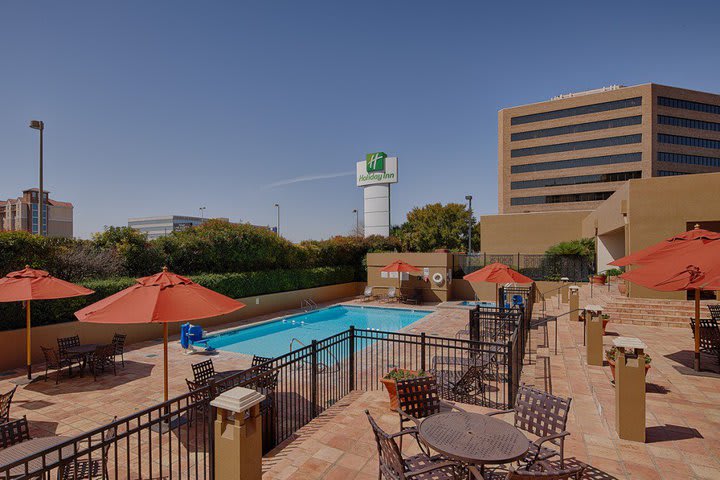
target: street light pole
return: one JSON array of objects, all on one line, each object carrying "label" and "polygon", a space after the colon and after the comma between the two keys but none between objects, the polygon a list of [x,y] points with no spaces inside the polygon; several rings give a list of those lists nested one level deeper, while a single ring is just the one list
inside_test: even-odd
[{"label": "street light pole", "polygon": [[29,127],[40,131],[39,155],[39,182],[38,215],[38,234],[42,236],[44,235],[43,228],[44,215],[43,208],[44,201],[43,174],[43,140],[44,122],[36,120],[31,120]]},{"label": "street light pole", "polygon": [[358,236],[360,235],[359,228],[359,214],[357,209],[353,209],[353,213],[355,214],[356,220],[356,235]]},{"label": "street light pole", "polygon": [[204,212],[206,208],[206,206],[205,208],[204,206],[199,208],[201,215],[201,220],[204,220]]},{"label": "street light pole", "polygon": [[468,247],[467,251],[468,255],[471,254],[472,248],[471,249],[472,241],[472,223],[473,225],[472,218],[472,195],[466,195],[465,198],[468,202],[468,209],[470,214],[468,222]]},{"label": "street light pole", "polygon": [[280,206],[277,202],[273,205],[276,207],[277,211],[277,215],[276,232],[277,236],[280,236]]}]

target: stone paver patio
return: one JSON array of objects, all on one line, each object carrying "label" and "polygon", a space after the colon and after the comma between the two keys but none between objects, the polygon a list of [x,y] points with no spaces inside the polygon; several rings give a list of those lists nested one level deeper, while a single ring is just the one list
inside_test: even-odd
[{"label": "stone paver patio", "polygon": [[[610,324],[604,342],[609,345],[613,335],[636,336],[644,341],[653,360],[647,381],[647,444],[621,441],[614,432],[614,390],[608,367],[585,366],[581,323],[569,321],[566,315],[558,321],[559,355],[553,355],[554,325],[550,325],[546,341],[543,328],[533,332],[531,364],[524,366],[523,381],[573,399],[568,428],[572,434],[566,442],[566,456],[591,465],[590,478],[720,478],[720,375],[716,359],[703,355],[704,367],[710,371],[697,375],[692,370],[692,340],[690,332],[683,329]],[[78,434],[108,422],[114,415],[123,416],[159,402],[162,398],[162,343],[153,341],[132,346],[125,355],[126,367],[118,369],[118,376],[104,375],[94,382],[91,376],[64,378],[57,387],[52,379],[18,387],[10,417],[28,416],[33,436]],[[278,449],[265,459],[265,479],[299,478],[348,479],[377,478],[376,450],[364,412],[366,407],[390,433],[398,430],[397,416],[389,411],[385,391],[354,392],[298,432],[297,438]],[[411,325],[406,330],[450,337],[467,324],[467,311],[439,309],[434,313]],[[170,344],[170,395],[187,392],[184,378],[191,377],[190,364],[205,359],[197,355],[185,356],[176,340]],[[250,357],[221,351],[212,357],[218,371],[249,367]],[[549,359],[537,358],[535,352],[538,343],[550,345]],[[602,302],[602,295],[590,300],[582,289],[581,305]],[[0,391],[9,391],[11,376],[0,377]],[[481,412],[480,407],[467,407]]]}]

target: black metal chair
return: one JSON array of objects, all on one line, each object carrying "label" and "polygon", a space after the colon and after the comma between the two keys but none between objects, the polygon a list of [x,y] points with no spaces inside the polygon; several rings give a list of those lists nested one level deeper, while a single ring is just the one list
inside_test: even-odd
[{"label": "black metal chair", "polygon": [[254,355],[252,362],[252,367],[258,367],[256,371],[258,376],[249,387],[257,389],[267,396],[271,396],[274,392],[277,386],[278,378],[278,371],[274,369],[271,362],[275,359],[269,357],[265,357]]},{"label": "black metal chair", "polygon": [[17,389],[17,385],[13,389],[6,393],[0,395],[0,424],[4,423],[9,421],[9,414],[12,401],[14,394]]},{"label": "black metal chair", "polygon": [[[712,319],[700,319],[700,351],[706,353],[716,356],[720,365],[720,328],[717,323],[720,322],[720,305],[708,305]],[[695,336],[695,319],[691,317],[689,324],[694,339]]]},{"label": "black metal chair", "polygon": [[[532,443],[528,452],[522,461],[529,465],[533,465],[537,462],[559,456],[561,468],[564,464],[564,438],[571,434],[565,429],[572,399],[555,396],[535,388],[521,385],[517,392],[514,409],[492,412],[486,414],[491,416],[514,412],[514,426],[539,438]],[[544,446],[548,443],[560,449],[558,450]]]},{"label": "black metal chair", "polygon": [[[115,442],[117,434],[117,426],[113,426],[107,430],[103,430],[99,438],[91,441],[85,440],[83,447],[88,448],[92,445],[103,444],[100,448],[100,458],[93,458],[94,454],[96,455],[97,450],[74,459],[74,460],[61,465],[58,470],[57,480],[91,480],[100,479],[104,480],[109,479],[108,457],[110,448]],[[114,417],[111,423],[115,423],[118,417]]]},{"label": "black metal chair", "polygon": [[202,384],[202,385],[207,384],[211,377],[212,377],[216,374],[212,360],[211,358],[207,360],[196,364],[192,364],[191,366],[193,373],[195,383]]},{"label": "black metal chair", "polygon": [[568,480],[572,479],[577,480],[581,480],[587,467],[586,465],[579,464],[567,467],[563,467],[543,461],[539,461],[527,469],[523,467],[515,469],[511,467],[508,471],[496,470],[490,471],[486,470],[483,476],[484,480]]},{"label": "black metal chair", "polygon": [[[393,434],[388,434],[380,428],[367,410],[365,412],[372,427],[378,450],[379,472],[379,479],[403,480],[416,478],[438,480],[458,480],[467,478],[467,471],[458,463],[450,461],[438,455],[430,456],[424,453],[407,457],[403,456],[395,439],[407,435],[417,438],[417,432],[406,430]],[[475,477],[481,480],[483,477]]]},{"label": "black metal chair", "polygon": [[115,357],[115,346],[111,344],[97,346],[95,350],[88,360],[88,365],[92,372],[95,381],[99,373],[104,373],[106,368],[112,368],[114,375],[117,375]]},{"label": "black metal chair", "polygon": [[191,426],[195,419],[197,414],[202,415],[204,418],[209,408],[209,402],[212,396],[211,393],[210,388],[203,388],[207,385],[194,382],[186,378],[186,381],[190,394],[187,413],[188,426]]},{"label": "black metal chair", "polygon": [[74,336],[70,337],[57,338],[58,350],[58,355],[60,359],[68,362],[70,369],[71,374],[72,364],[77,363],[78,365],[82,365],[83,355],[73,355],[67,353],[66,349],[70,347],[79,346],[80,344],[80,339],[78,334]]},{"label": "black metal chair", "polygon": [[121,364],[124,369],[124,347],[127,335],[123,334],[115,333],[112,340],[112,344],[114,347],[114,353],[115,357],[120,356],[121,360]]},{"label": "black metal chair", "polygon": [[[450,410],[465,411],[449,402],[442,401],[439,396],[437,383],[434,377],[429,376],[396,381],[396,386],[398,405],[398,412],[400,419],[400,431],[417,430],[421,420],[429,416],[440,412],[442,407]],[[430,453],[420,441],[418,445],[424,453]],[[400,450],[402,451],[403,441],[402,435],[399,439]],[[409,427],[405,426],[409,423],[413,424]]]},{"label": "black metal chair", "polygon": [[0,448],[6,448],[31,439],[29,431],[29,425],[26,416],[24,416],[20,419],[6,422],[0,425]]},{"label": "black metal chair", "polygon": [[53,348],[41,347],[45,360],[45,379],[47,382],[49,370],[54,368],[56,375],[56,384],[58,384],[61,376],[62,368],[67,366],[70,374],[72,361],[65,359],[61,359],[58,353]]}]

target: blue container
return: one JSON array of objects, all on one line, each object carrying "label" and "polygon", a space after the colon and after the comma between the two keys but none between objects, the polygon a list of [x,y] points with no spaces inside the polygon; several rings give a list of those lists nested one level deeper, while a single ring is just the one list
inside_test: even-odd
[{"label": "blue container", "polygon": [[189,343],[188,332],[190,327],[190,323],[186,323],[181,325],[180,334],[180,342],[183,349],[187,349],[189,347]]},{"label": "blue container", "polygon": [[190,325],[189,327],[188,336],[190,343],[200,342],[203,338],[203,330],[201,326],[197,325]]}]

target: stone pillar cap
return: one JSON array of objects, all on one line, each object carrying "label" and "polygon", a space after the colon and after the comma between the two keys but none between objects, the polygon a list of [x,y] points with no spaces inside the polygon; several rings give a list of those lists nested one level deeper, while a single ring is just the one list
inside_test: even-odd
[{"label": "stone pillar cap", "polygon": [[569,282],[569,278],[567,277],[561,277],[561,279],[560,280],[564,282]]},{"label": "stone pillar cap", "polygon": [[598,305],[586,305],[585,310],[596,313],[598,312],[602,312],[603,308],[602,306]]},{"label": "stone pillar cap", "polygon": [[645,350],[647,347],[640,339],[633,337],[617,337],[613,339],[613,346],[624,348],[641,349]]},{"label": "stone pillar cap", "polygon": [[237,413],[242,412],[262,402],[266,397],[255,390],[242,387],[236,387],[224,392],[210,402],[212,406]]},{"label": "stone pillar cap", "polygon": [[574,291],[578,291],[580,287],[573,285],[572,286],[568,286],[569,290]]}]

